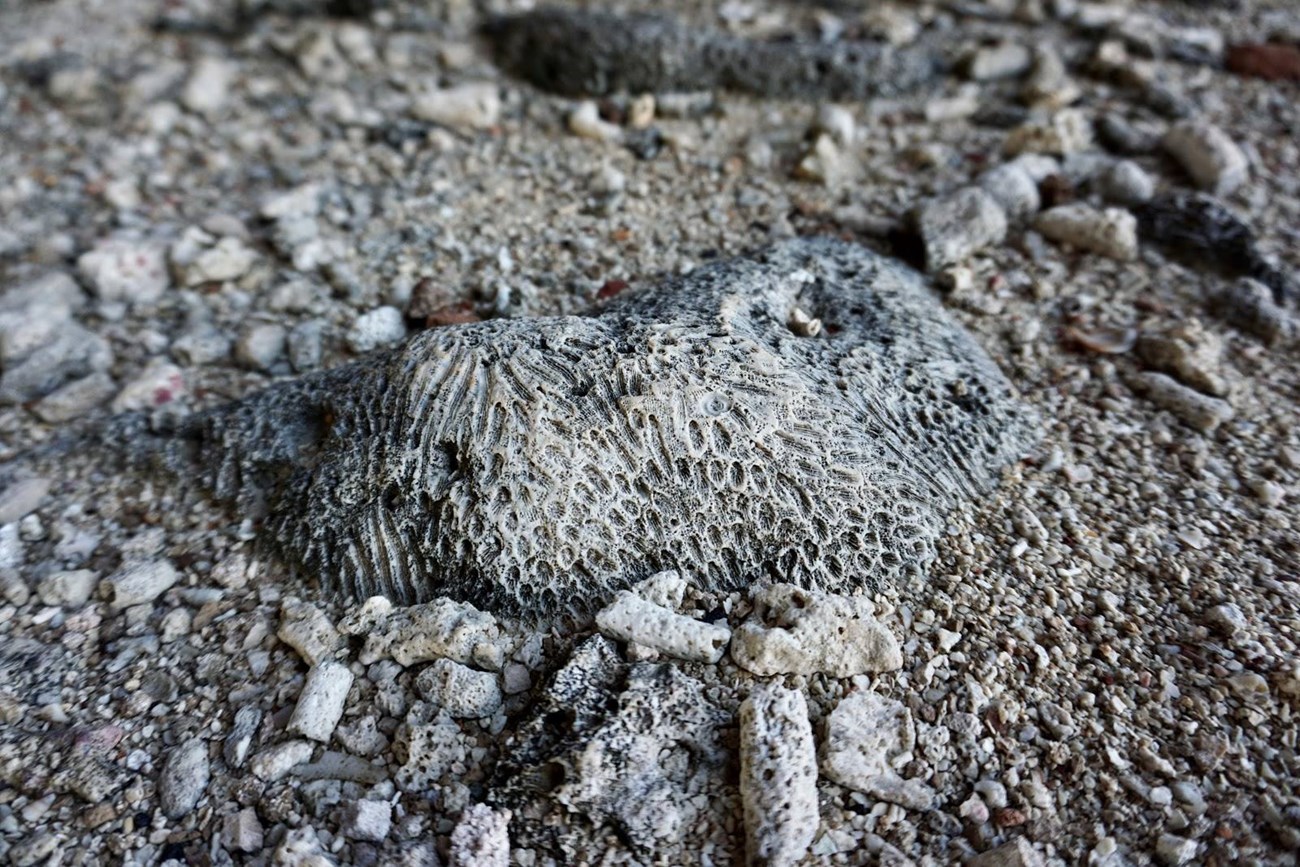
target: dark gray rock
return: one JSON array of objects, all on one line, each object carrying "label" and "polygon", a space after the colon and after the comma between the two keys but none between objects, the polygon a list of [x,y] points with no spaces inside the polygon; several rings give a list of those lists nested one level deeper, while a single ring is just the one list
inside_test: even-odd
[{"label": "dark gray rock", "polygon": [[866,42],[760,42],[687,26],[667,17],[646,14],[620,15],[612,13],[547,8],[493,20],[485,29],[502,67],[540,88],[567,95],[602,95],[617,92],[667,92],[722,88],[771,97],[845,100],[898,95],[937,78],[944,68],[938,54],[922,47],[898,47]]},{"label": "dark gray rock", "polygon": [[501,612],[538,617],[593,607],[651,573],[677,567],[715,588],[734,588],[773,574],[802,586],[836,589],[878,585],[929,561],[949,507],[994,485],[1003,465],[1020,457],[1034,438],[1034,420],[992,361],[945,313],[916,272],[853,244],[804,239],[701,269],[651,290],[619,297],[591,315],[483,322],[426,331],[401,346],[333,370],[300,378],[154,433],[143,418],[119,420],[102,440],[238,504],[241,514],[266,517],[267,538],[284,559],[334,592],[361,599],[377,593],[405,603],[445,595]]}]

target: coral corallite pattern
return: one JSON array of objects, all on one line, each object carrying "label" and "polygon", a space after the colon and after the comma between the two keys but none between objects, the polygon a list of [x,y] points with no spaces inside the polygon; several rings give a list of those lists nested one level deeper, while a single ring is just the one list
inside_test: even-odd
[{"label": "coral corallite pattern", "polygon": [[[215,494],[264,508],[278,553],[331,590],[357,598],[379,593],[406,602],[445,594],[505,614],[541,617],[597,606],[616,590],[663,568],[682,568],[710,587],[728,588],[766,577],[837,590],[877,585],[929,560],[947,508],[995,484],[1000,468],[1021,456],[1034,439],[1035,421],[990,359],[943,311],[916,273],[854,245],[805,239],[718,264],[617,299],[587,316],[485,322],[424,332],[401,347],[317,376],[291,382],[191,420],[181,432],[187,462],[199,461]],[[790,325],[802,312],[823,320],[820,333]]]}]

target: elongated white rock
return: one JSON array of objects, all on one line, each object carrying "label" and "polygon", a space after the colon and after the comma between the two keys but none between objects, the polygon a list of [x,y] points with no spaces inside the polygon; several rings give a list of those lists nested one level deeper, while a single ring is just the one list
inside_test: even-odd
[{"label": "elongated white rock", "polygon": [[1171,128],[1162,141],[1164,149],[1178,161],[1201,188],[1219,196],[1227,195],[1242,185],[1248,178],[1248,163],[1244,153],[1224,130],[1205,121],[1192,119],[1178,124]]},{"label": "elongated white rock", "polygon": [[699,662],[716,663],[720,660],[730,640],[730,630],[724,625],[707,623],[675,613],[652,603],[630,591],[621,591],[615,598],[614,602],[597,615],[596,622],[602,633],[613,638],[646,646],[675,657]]},{"label": "elongated white rock", "polygon": [[354,678],[352,672],[343,664],[332,661],[322,661],[310,670],[288,726],[289,731],[320,742],[328,742],[342,715],[346,699]]},{"label": "elongated white rock", "polygon": [[764,682],[757,687],[740,707],[740,785],[744,814],[747,862],[753,865],[783,865],[796,863],[804,856],[817,831],[819,819],[816,785],[817,776],[815,746],[803,693]]},{"label": "elongated white rock", "polygon": [[510,810],[496,811],[483,804],[474,804],[465,810],[451,836],[450,860],[452,867],[507,867],[510,860],[508,825],[512,815]]},{"label": "elongated white rock", "polygon": [[1206,433],[1212,432],[1234,415],[1234,410],[1227,401],[1206,395],[1182,384],[1164,373],[1144,372],[1137,375],[1137,385],[1154,403],[1171,412],[1191,427]]},{"label": "elongated white rock", "polygon": [[167,560],[158,560],[138,563],[126,566],[105,580],[109,590],[110,603],[116,609],[121,610],[139,604],[151,602],[176,583],[180,576]]},{"label": "elongated white rock", "polygon": [[1110,208],[1100,211],[1084,203],[1076,202],[1054,207],[1038,215],[1033,226],[1047,238],[1121,261],[1131,261],[1137,257],[1138,249],[1137,219],[1132,214],[1122,208]]}]

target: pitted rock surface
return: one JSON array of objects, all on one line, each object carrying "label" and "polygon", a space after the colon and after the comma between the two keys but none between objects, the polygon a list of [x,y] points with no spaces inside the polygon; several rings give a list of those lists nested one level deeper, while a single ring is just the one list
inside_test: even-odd
[{"label": "pitted rock surface", "polygon": [[[706,589],[731,589],[772,574],[802,586],[839,591],[884,583],[930,560],[944,513],[962,499],[991,488],[1004,465],[1019,458],[1034,440],[1035,422],[991,359],[945,312],[915,272],[855,245],[825,240],[798,240],[704,268],[614,301],[586,316],[491,321],[431,330],[356,363],[276,386],[237,403],[187,418],[174,430],[152,434],[138,418],[111,428],[126,450],[198,479],[211,492],[265,518],[269,539],[283,558],[332,592],[359,599],[378,594],[406,603],[447,595],[502,614],[538,617],[591,608],[656,571],[676,568],[699,576]],[[819,330],[796,324],[809,314],[824,324]]]}]

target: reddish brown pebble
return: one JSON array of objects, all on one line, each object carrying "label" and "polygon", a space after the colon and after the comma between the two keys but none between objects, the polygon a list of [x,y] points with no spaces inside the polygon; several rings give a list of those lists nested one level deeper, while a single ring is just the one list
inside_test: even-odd
[{"label": "reddish brown pebble", "polygon": [[1019,826],[1023,824],[1027,821],[1027,817],[1024,812],[1013,808],[1004,808],[997,811],[995,815],[995,821],[998,826],[1003,828]]},{"label": "reddish brown pebble", "polygon": [[607,280],[598,291],[596,297],[601,300],[611,298],[623,291],[628,285],[626,280]]},{"label": "reddish brown pebble", "polygon": [[468,302],[461,302],[440,307],[428,314],[426,320],[426,327],[439,327],[472,323],[482,321],[482,319]]},{"label": "reddish brown pebble", "polygon": [[1049,208],[1072,201],[1075,196],[1074,186],[1068,178],[1059,174],[1053,174],[1046,177],[1039,185],[1039,190],[1043,209]]},{"label": "reddish brown pebble", "polygon": [[1241,76],[1253,77],[1271,81],[1280,81],[1285,80],[1300,81],[1300,50],[1293,46],[1273,43],[1260,43],[1258,44],[1242,44],[1231,46],[1225,55],[1225,65],[1232,72]]}]

